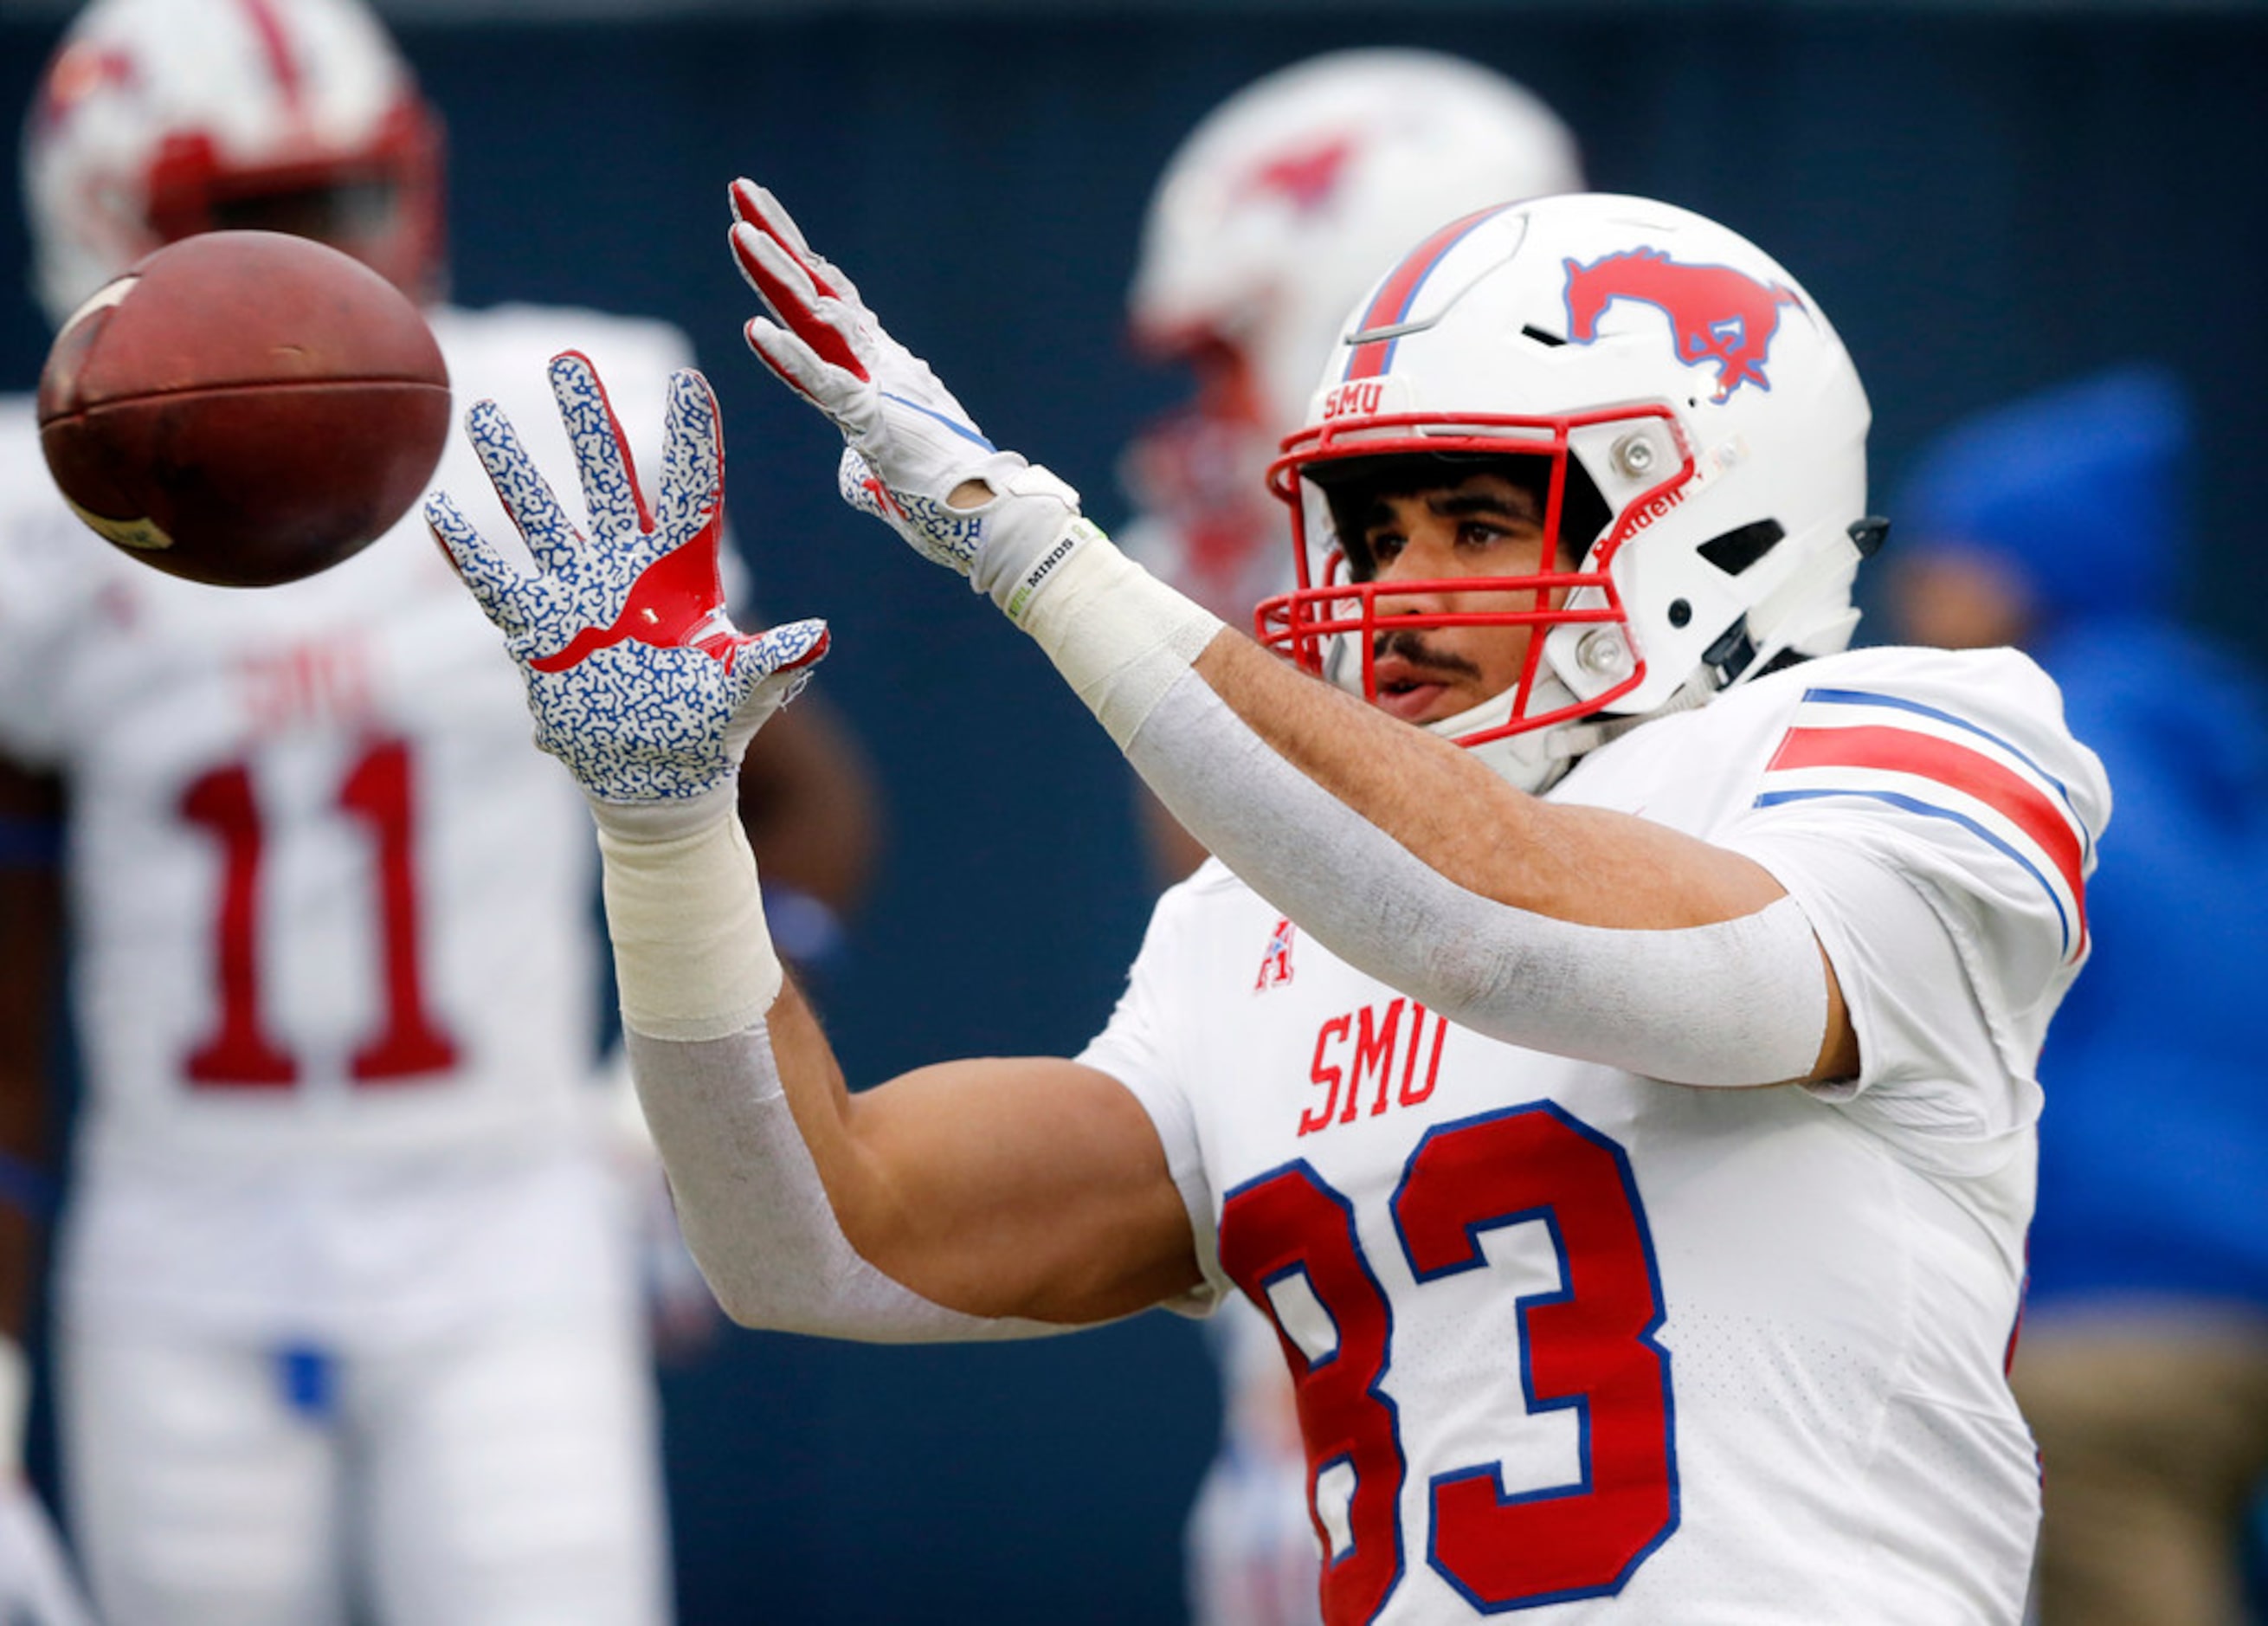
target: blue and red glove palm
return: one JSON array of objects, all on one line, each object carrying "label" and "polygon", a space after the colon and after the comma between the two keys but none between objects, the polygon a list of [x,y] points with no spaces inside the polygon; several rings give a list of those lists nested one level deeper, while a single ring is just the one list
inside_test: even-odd
[{"label": "blue and red glove palm", "polygon": [[549,378],[575,455],[592,535],[578,530],[494,402],[479,402],[468,415],[467,432],[538,569],[520,569],[478,534],[446,494],[435,492],[424,506],[428,522],[523,672],[538,745],[566,765],[590,799],[609,809],[647,809],[664,824],[699,822],[733,795],[742,751],[764,721],[794,698],[828,646],[825,623],[806,619],[753,635],[739,632],[725,612],[718,558],[723,518],[723,447],[716,402],[703,377],[690,369],[672,374],[658,514],[650,511],[604,387],[586,358],[571,351],[552,359]]}]

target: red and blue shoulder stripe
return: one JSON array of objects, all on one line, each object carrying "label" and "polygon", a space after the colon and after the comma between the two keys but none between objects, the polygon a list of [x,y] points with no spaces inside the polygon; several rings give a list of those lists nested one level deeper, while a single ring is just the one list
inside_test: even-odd
[{"label": "red and blue shoulder stripe", "polygon": [[2085,882],[2094,862],[2092,836],[2064,784],[2013,742],[1950,712],[1889,694],[1852,689],[1813,688],[1806,691],[1764,775],[1754,805],[1762,808],[1822,798],[1859,797],[1888,803],[1911,814],[1951,821],[2017,864],[2044,891],[2062,926],[2064,958],[2072,960],[2086,948]]}]

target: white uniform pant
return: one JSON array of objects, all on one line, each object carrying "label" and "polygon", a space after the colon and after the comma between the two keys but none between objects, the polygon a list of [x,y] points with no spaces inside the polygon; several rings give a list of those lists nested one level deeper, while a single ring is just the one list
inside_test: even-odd
[{"label": "white uniform pant", "polygon": [[379,1351],[339,1355],[114,1330],[64,1329],[58,1353],[59,1413],[72,1532],[94,1600],[107,1626],[339,1626],[350,1615],[394,1626],[658,1626],[670,1614],[657,1446],[657,1402],[642,1327],[594,1306],[589,1313],[504,1321]]},{"label": "white uniform pant", "polygon": [[92,1615],[46,1511],[29,1484],[18,1475],[0,1489],[0,1621],[10,1626],[92,1626]]}]

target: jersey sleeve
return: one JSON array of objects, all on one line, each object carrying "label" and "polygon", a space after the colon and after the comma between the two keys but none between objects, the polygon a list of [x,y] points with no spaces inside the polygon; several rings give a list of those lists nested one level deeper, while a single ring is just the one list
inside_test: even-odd
[{"label": "jersey sleeve", "polygon": [[105,635],[90,606],[101,551],[108,546],[76,518],[53,484],[38,445],[33,402],[29,396],[0,397],[0,753],[31,769],[53,769],[65,747],[66,718],[56,691],[67,639]]},{"label": "jersey sleeve", "polygon": [[2059,692],[2036,664],[2011,650],[1962,653],[1882,650],[1845,658],[1806,687],[1785,712],[1745,809],[1722,839],[1771,869],[1803,904],[1837,971],[1859,1031],[1864,1068],[1854,1092],[1903,1080],[1963,1075],[1963,1033],[1982,1025],[2003,1075],[2029,1088],[2048,1020],[2088,953],[2085,891],[2110,801],[2101,764],[2064,726]]},{"label": "jersey sleeve", "polygon": [[1166,986],[1178,957],[1174,945],[1180,934],[1176,892],[1169,891],[1158,905],[1122,994],[1107,1025],[1075,1059],[1112,1076],[1132,1093],[1149,1116],[1162,1144],[1171,1174],[1189,1216],[1204,1283],[1167,1306],[1184,1314],[1208,1315],[1232,1289],[1219,1263],[1215,1195],[1205,1171],[1197,1112],[1185,1084],[1187,1071],[1176,1063],[1172,1038],[1177,1025],[1166,1019],[1173,1002]]}]

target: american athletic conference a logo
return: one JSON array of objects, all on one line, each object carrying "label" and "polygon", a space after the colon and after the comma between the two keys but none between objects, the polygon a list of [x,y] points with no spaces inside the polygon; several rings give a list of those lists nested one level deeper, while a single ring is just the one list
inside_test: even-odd
[{"label": "american athletic conference a logo", "polygon": [[1609,254],[1587,265],[1567,258],[1565,298],[1572,343],[1588,344],[1596,339],[1598,321],[1616,299],[1653,305],[1668,317],[1679,359],[1689,367],[1714,360],[1719,367],[1714,403],[1722,403],[1741,386],[1751,383],[1768,392],[1771,385],[1764,370],[1783,306],[1801,304],[1800,296],[1778,281],[1767,285],[1729,266],[1681,263],[1659,248],[1641,248]]},{"label": "american athletic conference a logo", "polygon": [[1288,918],[1279,918],[1265,947],[1253,989],[1255,994],[1288,984],[1293,978],[1292,954],[1297,928]]}]

